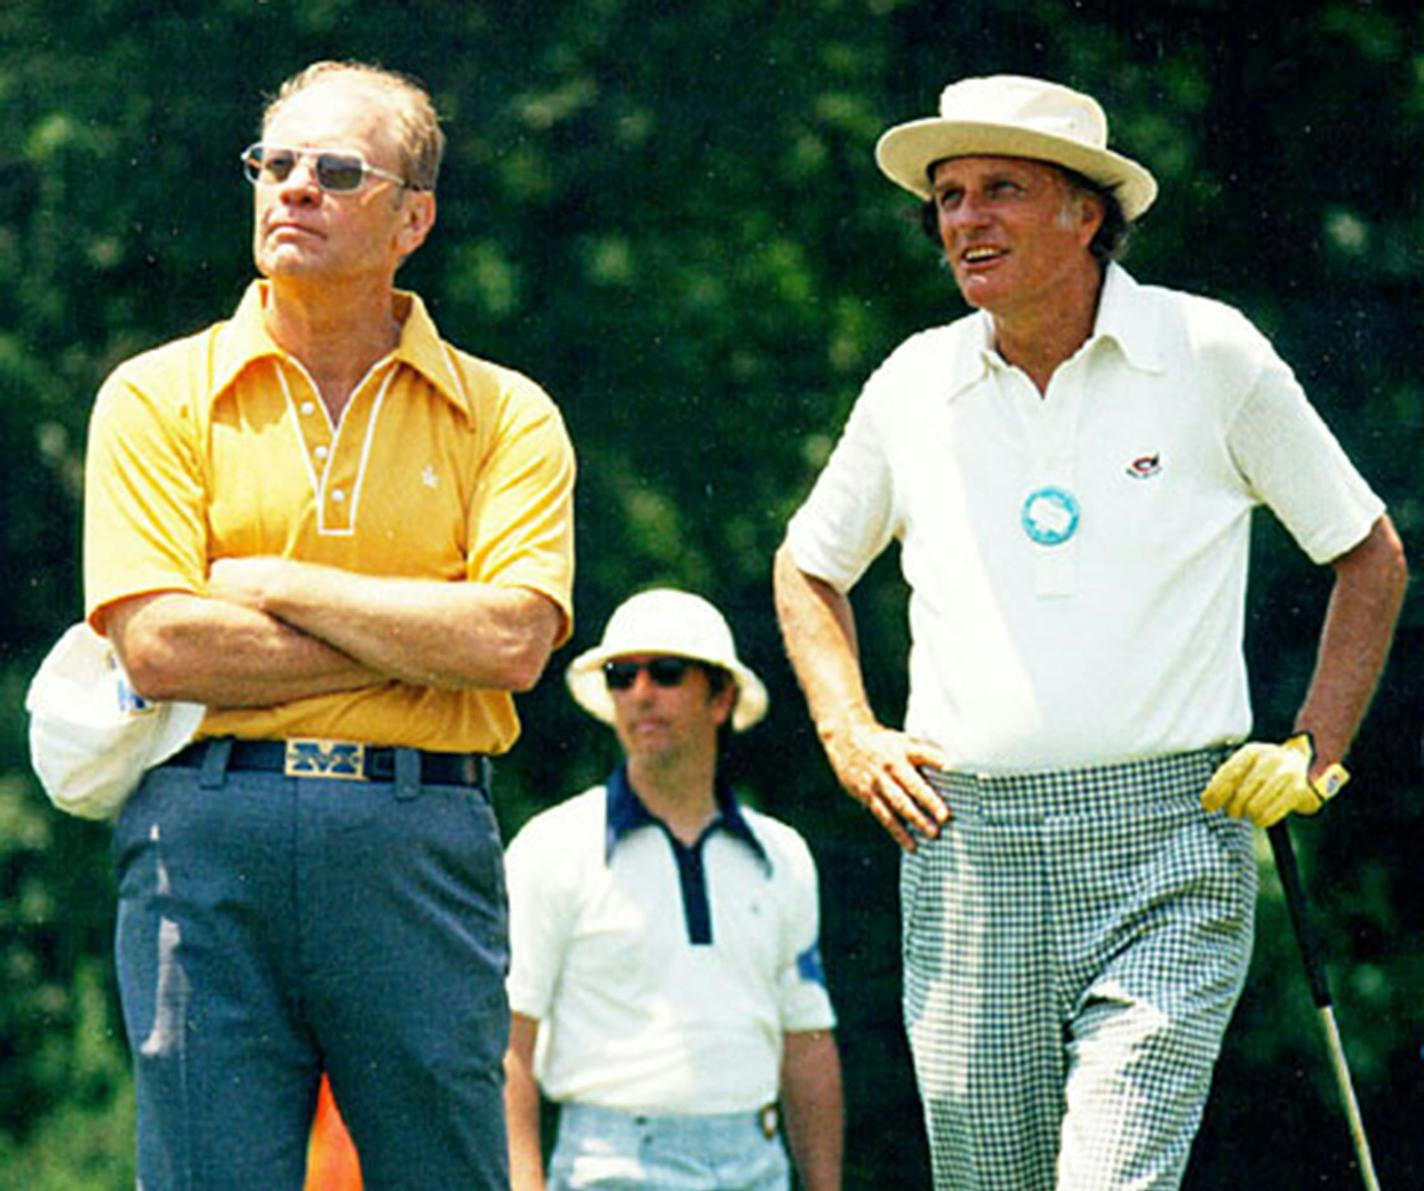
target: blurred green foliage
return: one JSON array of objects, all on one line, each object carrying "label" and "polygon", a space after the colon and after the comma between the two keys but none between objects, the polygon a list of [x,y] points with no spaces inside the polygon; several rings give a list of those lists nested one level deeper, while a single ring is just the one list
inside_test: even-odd
[{"label": "blurred green foliage", "polygon": [[[1421,530],[1424,339],[1416,332],[1423,259],[1418,161],[1424,144],[1424,30],[1414,3],[1331,0],[1245,6],[1224,0],[1172,0],[1138,7],[1084,0],[817,0],[777,6],[738,0],[407,0],[7,0],[0,8],[0,273],[0,435],[11,461],[0,480],[0,1020],[0,1189],[131,1187],[132,1099],[108,956],[113,900],[105,828],[63,819],[48,807],[26,765],[22,689],[44,649],[79,610],[79,490],[87,408],[101,377],[124,356],[227,315],[249,277],[247,188],[236,165],[267,93],[290,72],[321,56],[381,61],[424,78],[446,117],[451,142],[435,236],[403,273],[454,341],[536,376],[561,403],[581,455],[577,649],[593,641],[612,607],[632,589],[666,581],[700,590],[728,610],[744,654],[772,687],[771,718],[735,748],[736,777],[751,798],[802,827],[822,860],[827,964],[841,1011],[850,1105],[849,1187],[925,1185],[918,1110],[899,1032],[894,847],[834,789],[780,651],[769,596],[769,558],[868,371],[907,332],[956,316],[960,306],[902,195],[876,174],[870,148],[888,123],[929,113],[949,78],[1000,71],[1044,74],[1095,92],[1113,116],[1114,143],[1153,166],[1164,193],[1135,240],[1129,266],[1141,279],[1210,293],[1238,304],[1271,335],[1392,511],[1413,554]],[[1339,1013],[1385,1186],[1419,1185],[1424,985],[1419,761],[1421,612],[1411,599],[1393,664],[1352,760],[1357,782],[1328,815],[1295,831],[1333,967]],[[1231,1030],[1189,1176],[1189,1186],[1354,1187],[1350,1148],[1266,855],[1259,942],[1251,983]],[[1266,518],[1256,532],[1249,647],[1260,732],[1280,735],[1308,678],[1327,582]],[[612,740],[575,711],[558,680],[567,652],[522,705],[527,741],[499,768],[505,829],[599,776],[613,762]],[[884,717],[896,719],[904,697],[904,591],[890,558],[856,592],[871,692]]]}]

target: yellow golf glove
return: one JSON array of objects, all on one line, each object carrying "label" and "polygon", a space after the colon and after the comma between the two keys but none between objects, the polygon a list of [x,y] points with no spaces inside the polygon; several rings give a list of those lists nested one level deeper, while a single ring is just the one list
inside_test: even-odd
[{"label": "yellow golf glove", "polygon": [[1314,747],[1310,733],[1301,732],[1279,745],[1257,742],[1247,743],[1236,750],[1216,771],[1201,797],[1202,806],[1209,812],[1220,810],[1235,818],[1245,817],[1258,827],[1269,828],[1291,812],[1313,815],[1348,781],[1348,774],[1341,764],[1332,764],[1312,783],[1307,775],[1314,760]]}]

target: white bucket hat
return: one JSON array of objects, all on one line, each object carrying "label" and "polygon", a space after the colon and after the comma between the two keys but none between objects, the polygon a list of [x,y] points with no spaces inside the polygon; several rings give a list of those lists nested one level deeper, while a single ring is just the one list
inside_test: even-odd
[{"label": "white bucket hat", "polygon": [[32,764],[48,796],[59,809],[83,818],[106,819],[115,815],[149,768],[169,758],[191,741],[206,711],[202,705],[184,702],[149,702],[134,693],[109,642],[82,621],[70,627],[45,657],[27,692],[26,707],[30,714],[29,739]]},{"label": "white bucket hat", "polygon": [[700,596],[671,589],[655,589],[636,594],[620,605],[609,619],[601,644],[579,655],[566,670],[566,684],[577,704],[603,722],[613,723],[613,703],[602,672],[604,663],[621,657],[644,654],[684,657],[712,664],[730,673],[739,691],[731,719],[733,730],[744,731],[762,719],[768,704],[767,691],[758,676],[737,658],[732,634],[721,612]]},{"label": "white bucket hat", "polygon": [[928,169],[933,163],[947,158],[986,155],[1028,158],[1062,165],[1113,191],[1128,221],[1141,216],[1154,202],[1158,188],[1153,175],[1143,166],[1107,148],[1108,124],[1102,108],[1092,97],[1058,84],[1022,76],[1002,75],[963,79],[946,86],[940,97],[940,116],[896,125],[883,134],[875,149],[877,164],[891,180],[925,200],[931,197]]}]

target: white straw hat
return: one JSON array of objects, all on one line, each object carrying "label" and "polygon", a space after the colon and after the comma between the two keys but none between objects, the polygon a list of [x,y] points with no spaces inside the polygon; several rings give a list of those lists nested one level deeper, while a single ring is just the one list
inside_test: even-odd
[{"label": "white straw hat", "polygon": [[936,161],[963,156],[1008,156],[1040,160],[1064,166],[1113,191],[1128,221],[1141,216],[1154,202],[1158,188],[1152,173],[1138,163],[1107,148],[1108,124],[1102,108],[1092,97],[1058,84],[1022,76],[1000,75],[959,80],[943,88],[938,116],[897,125],[883,134],[875,148],[877,164],[891,180],[925,200],[931,197],[928,169]]},{"label": "white straw hat", "polygon": [[636,594],[618,607],[610,618],[599,645],[579,655],[566,670],[566,684],[576,702],[601,721],[612,724],[615,712],[601,667],[608,661],[632,655],[678,656],[708,663],[730,672],[739,692],[731,719],[733,730],[744,731],[759,721],[767,711],[768,699],[765,687],[755,673],[737,658],[732,634],[723,616],[712,604],[697,595],[670,589],[655,589]]}]

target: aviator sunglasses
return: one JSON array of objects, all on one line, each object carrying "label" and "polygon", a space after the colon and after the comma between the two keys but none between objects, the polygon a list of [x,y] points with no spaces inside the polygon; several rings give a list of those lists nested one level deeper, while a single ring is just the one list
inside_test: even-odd
[{"label": "aviator sunglasses", "polygon": [[632,687],[640,671],[646,670],[652,682],[658,687],[669,688],[680,686],[689,670],[697,663],[689,659],[676,656],[655,657],[647,662],[613,661],[604,663],[602,668],[607,686],[610,690],[626,690]]},{"label": "aviator sunglasses", "polygon": [[264,144],[257,141],[241,154],[245,175],[253,185],[280,184],[286,181],[303,158],[315,161],[313,175],[319,187],[329,193],[351,193],[361,189],[368,175],[414,190],[421,188],[390,172],[369,164],[361,153],[353,150],[299,149]]}]

